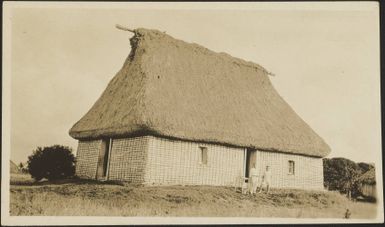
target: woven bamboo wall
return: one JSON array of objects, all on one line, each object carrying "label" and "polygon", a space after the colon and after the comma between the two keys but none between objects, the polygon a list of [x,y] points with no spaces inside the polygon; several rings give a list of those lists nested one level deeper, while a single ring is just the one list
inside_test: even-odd
[{"label": "woven bamboo wall", "polygon": [[[110,155],[108,175],[110,180],[122,180],[137,183],[168,185],[233,185],[238,177],[243,174],[244,162],[244,148],[234,148],[218,145],[171,140],[149,136],[142,137],[118,139],[113,140]],[[269,165],[272,173],[271,187],[284,188],[293,188],[323,190],[323,172],[322,159],[298,155],[261,151],[257,151],[255,158],[258,172],[262,175],[266,165]],[[100,140],[92,141],[79,141],[77,153],[76,175],[83,178],[95,178],[97,169],[98,156],[102,145]],[[207,157],[208,161],[206,165],[201,163],[201,147],[207,147]],[[289,174],[289,160],[295,161],[295,171],[294,175]]]},{"label": "woven bamboo wall", "polygon": [[149,142],[149,137],[145,136],[145,137],[128,138],[118,139],[113,139],[112,145],[112,149],[110,155],[108,178],[110,180],[119,180],[128,181],[134,183],[143,183],[144,179],[144,175],[146,164],[148,144]]},{"label": "woven bamboo wall", "polygon": [[79,141],[78,146],[76,160],[76,175],[82,178],[88,178],[95,179],[96,175],[98,158],[100,149],[101,147],[101,140],[94,140],[92,141]]},{"label": "woven bamboo wall", "polygon": [[[233,185],[236,180],[243,172],[243,168],[244,150],[239,148],[233,148],[217,145],[191,142],[177,141],[154,137],[149,137],[148,158],[145,177],[145,184],[152,184],[181,185]],[[207,165],[201,164],[201,150],[199,146],[207,147]]]},{"label": "woven bamboo wall", "polygon": [[[282,188],[295,188],[302,189],[323,190],[323,166],[322,159],[318,158],[298,155],[279,153],[275,152],[257,151],[256,159],[257,169],[261,177],[267,165],[269,165],[272,176],[271,177],[271,187]],[[294,161],[295,165],[295,170],[294,175],[289,174],[289,160]]]}]

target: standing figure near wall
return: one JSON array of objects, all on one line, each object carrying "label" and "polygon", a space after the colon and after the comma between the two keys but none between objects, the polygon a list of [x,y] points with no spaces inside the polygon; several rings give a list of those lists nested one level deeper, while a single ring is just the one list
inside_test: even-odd
[{"label": "standing figure near wall", "polygon": [[262,177],[262,181],[259,189],[259,193],[262,192],[263,186],[265,183],[266,187],[266,192],[268,193],[270,188],[271,176],[271,172],[269,166],[266,166],[266,169]]},{"label": "standing figure near wall", "polygon": [[252,168],[250,169],[249,176],[249,191],[251,195],[256,194],[257,183],[258,179],[257,173],[256,164],[254,163]]}]

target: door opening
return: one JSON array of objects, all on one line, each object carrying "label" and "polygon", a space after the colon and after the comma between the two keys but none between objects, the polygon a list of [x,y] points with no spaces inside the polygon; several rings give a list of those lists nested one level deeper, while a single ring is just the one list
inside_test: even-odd
[{"label": "door opening", "polygon": [[110,139],[103,139],[102,141],[101,148],[99,153],[97,169],[97,174],[96,178],[99,179],[105,179],[107,174],[108,161],[110,149]]},{"label": "door opening", "polygon": [[250,169],[253,167],[256,162],[256,151],[255,149],[247,148],[246,157],[246,162],[245,177],[247,177],[248,179],[249,175]]}]

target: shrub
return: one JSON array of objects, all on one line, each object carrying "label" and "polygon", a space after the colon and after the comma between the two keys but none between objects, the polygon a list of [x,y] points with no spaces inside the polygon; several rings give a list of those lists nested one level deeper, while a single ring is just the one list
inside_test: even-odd
[{"label": "shrub", "polygon": [[324,183],[324,186],[331,190],[337,190],[342,193],[345,193],[349,195],[354,198],[357,198],[358,196],[362,196],[360,185],[358,178],[367,171],[375,167],[373,165],[361,162],[357,163],[345,158],[331,158],[333,159],[324,158],[323,161]]},{"label": "shrub", "polygon": [[75,172],[75,158],[72,153],[72,149],[68,147],[59,145],[52,146],[43,148],[39,147],[35,150],[34,150],[32,155],[28,157],[28,171],[31,176],[37,181],[45,178],[49,180],[63,179],[68,178],[73,176]]}]

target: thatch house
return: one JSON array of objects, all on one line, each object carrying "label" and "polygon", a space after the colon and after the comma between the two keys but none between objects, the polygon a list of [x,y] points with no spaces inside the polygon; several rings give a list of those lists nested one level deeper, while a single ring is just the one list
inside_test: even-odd
[{"label": "thatch house", "polygon": [[366,172],[361,176],[358,179],[359,185],[360,183],[360,188],[361,192],[364,196],[376,199],[377,198],[376,185],[375,172],[375,168],[372,168]]},{"label": "thatch house", "polygon": [[323,189],[323,173],[322,158],[330,152],[330,148],[291,108],[274,89],[268,76],[269,72],[260,65],[233,57],[224,53],[217,53],[196,44],[187,43],[155,30],[134,29],[135,35],[130,39],[131,51],[122,68],[109,83],[106,89],[90,110],[70,129],[70,135],[79,140],[76,173],[78,177],[128,181],[146,184],[217,185],[232,185],[237,178],[248,175],[249,168],[256,162],[260,175],[268,164],[272,172],[271,187],[283,187],[313,189]]}]

